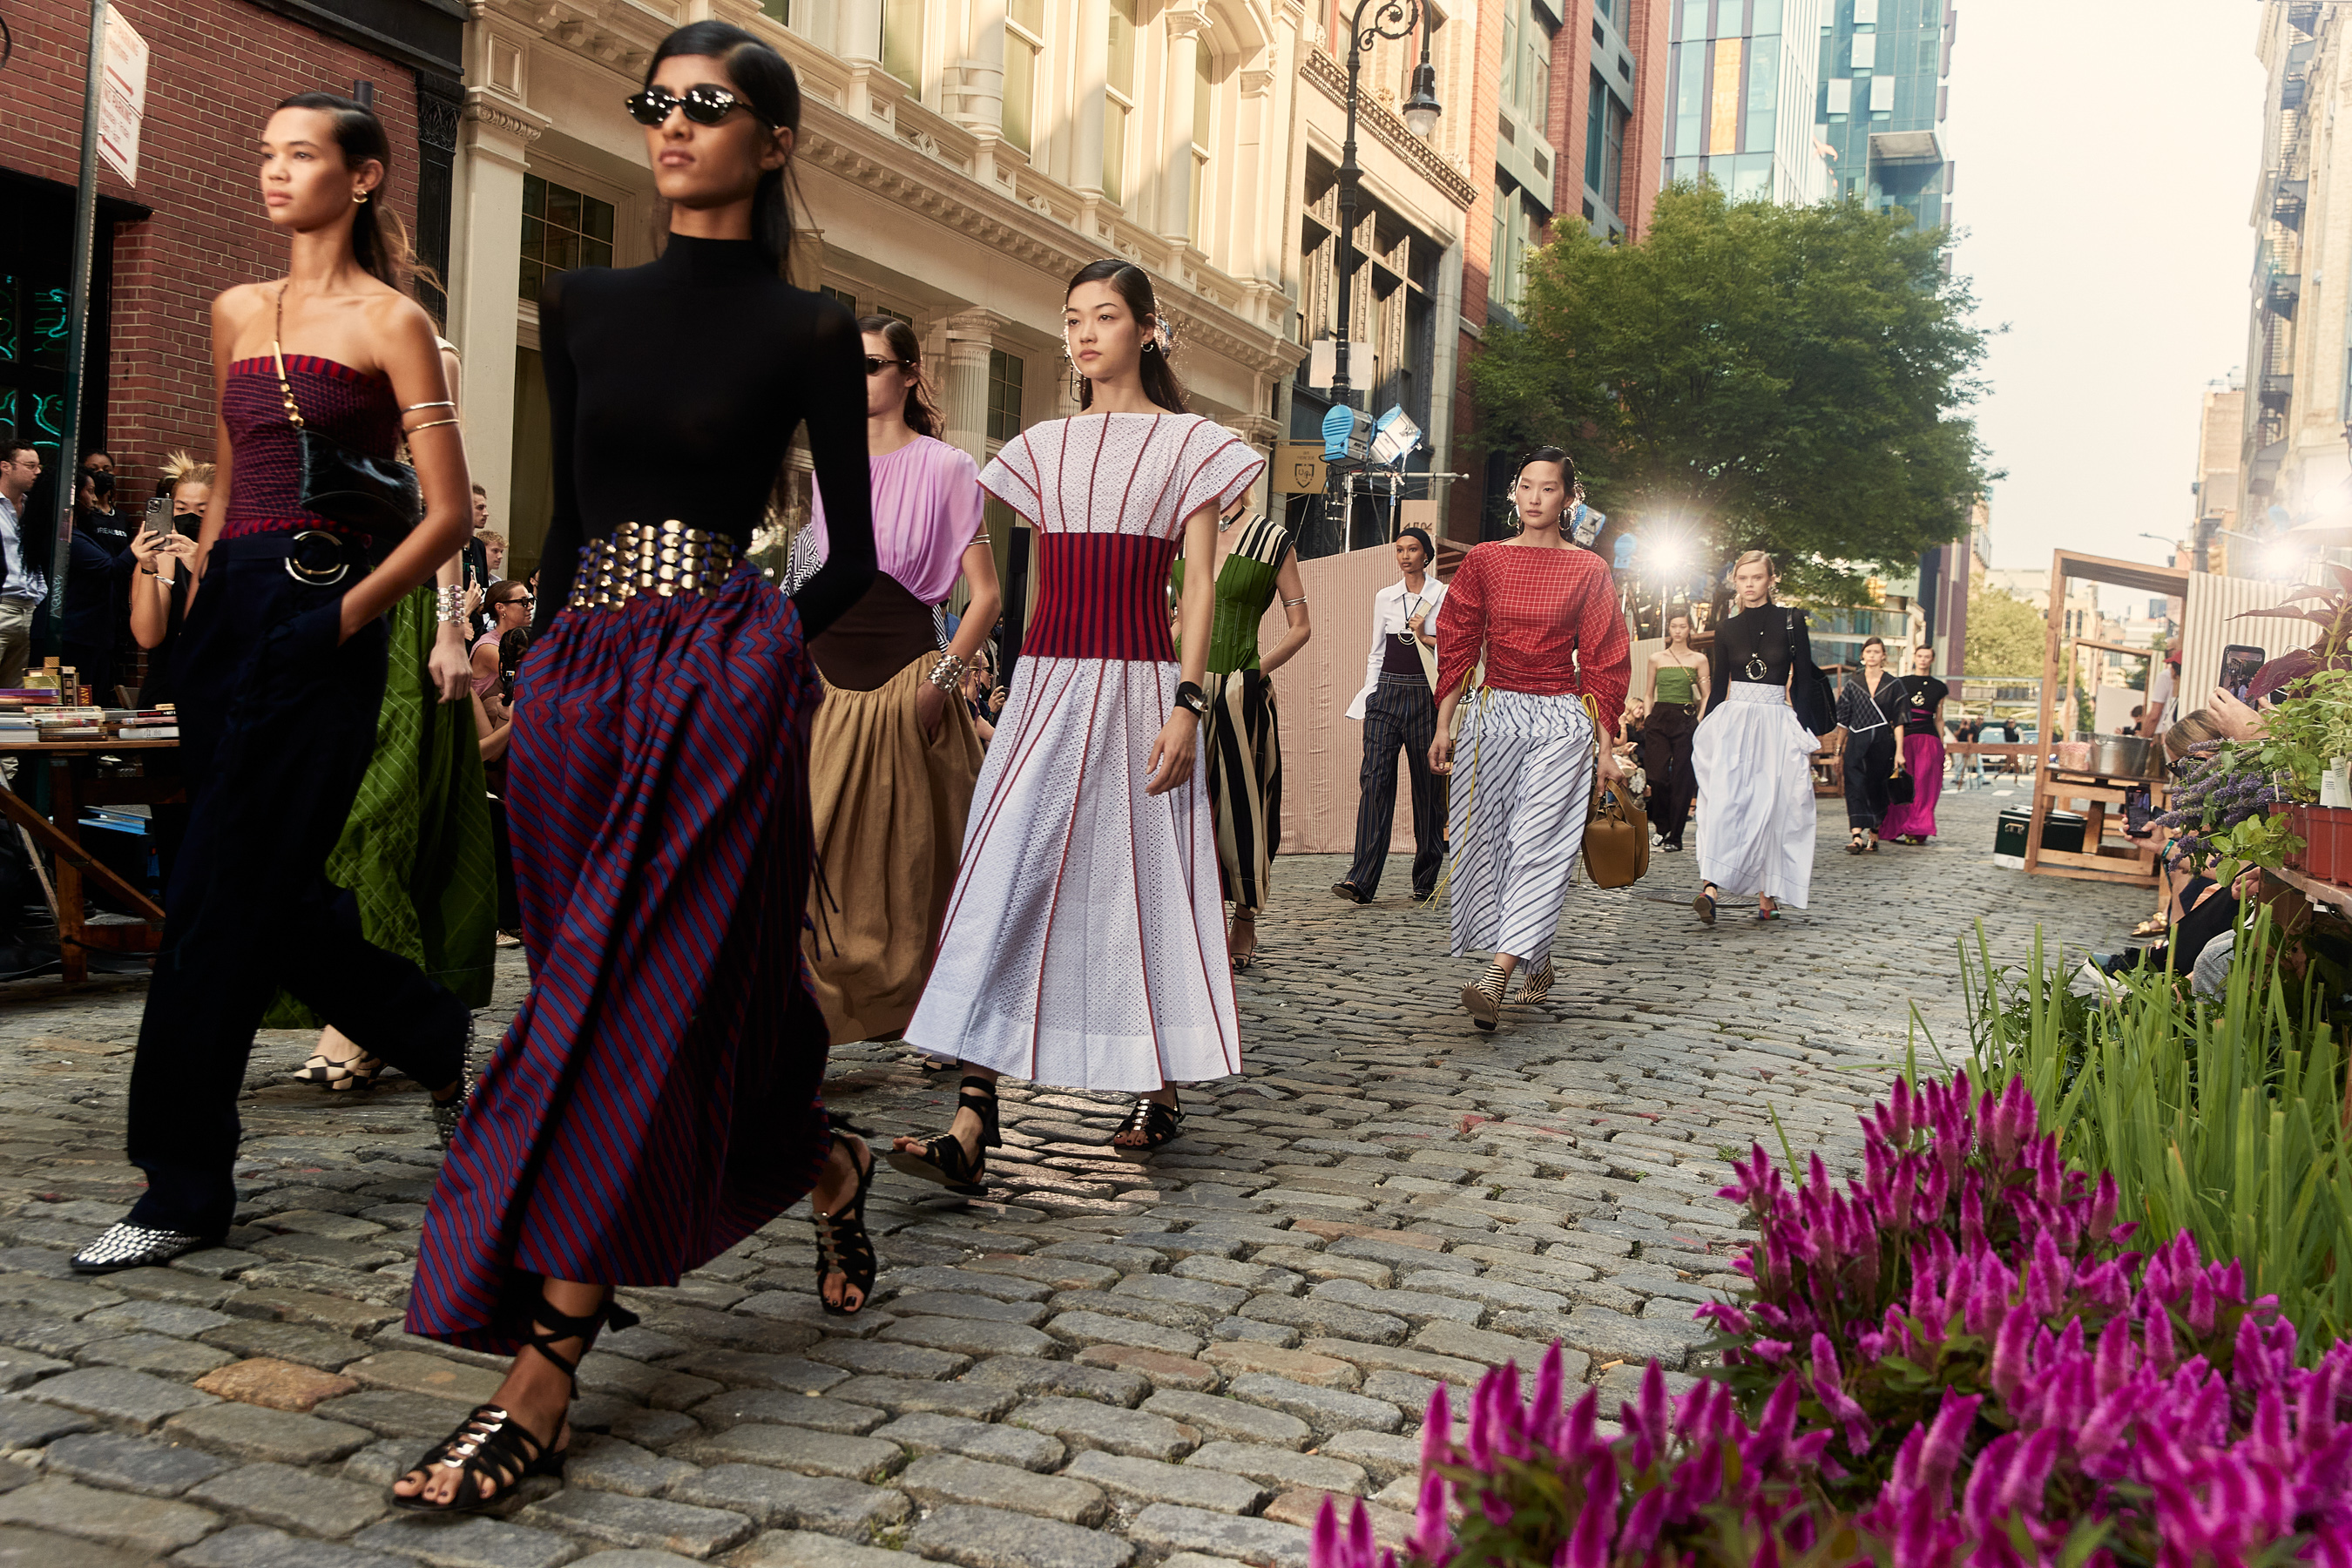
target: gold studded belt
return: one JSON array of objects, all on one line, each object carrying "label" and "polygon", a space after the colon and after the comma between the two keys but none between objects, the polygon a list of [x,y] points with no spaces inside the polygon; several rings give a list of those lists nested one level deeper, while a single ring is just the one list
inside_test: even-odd
[{"label": "gold studded belt", "polygon": [[728,535],[688,527],[676,519],[655,525],[628,521],[618,524],[607,538],[593,542],[585,549],[567,607],[616,607],[643,593],[667,597],[685,592],[713,597],[723,586],[736,562],[736,545]]}]

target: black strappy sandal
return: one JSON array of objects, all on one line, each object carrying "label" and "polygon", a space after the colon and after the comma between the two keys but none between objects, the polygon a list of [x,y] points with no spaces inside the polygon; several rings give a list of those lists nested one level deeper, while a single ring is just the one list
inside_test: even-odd
[{"label": "black strappy sandal", "polygon": [[1140,1132],[1145,1140],[1139,1143],[1112,1143],[1112,1148],[1132,1152],[1148,1152],[1163,1146],[1180,1133],[1184,1114],[1180,1104],[1173,1107],[1140,1095],[1132,1104],[1128,1121],[1114,1137]]},{"label": "black strappy sandal", "polygon": [[[819,1250],[816,1270],[819,1304],[826,1314],[838,1317],[856,1315],[871,1298],[878,1270],[877,1254],[863,1222],[866,1204],[878,1163],[869,1142],[866,1162],[860,1170],[850,1156],[859,1179],[853,1197],[830,1215],[818,1211],[812,1201],[811,1208]],[[844,1302],[826,1300],[822,1289],[829,1274],[837,1272],[845,1276]],[[870,1137],[843,1116],[828,1111],[828,1119],[837,1139],[844,1132]],[[856,1308],[845,1304],[848,1290],[859,1292]]]},{"label": "black strappy sandal", "polygon": [[1849,842],[1844,851],[1850,855],[1859,855],[1865,852],[1864,834],[1862,829],[1857,828],[1851,831]]},{"label": "black strappy sandal", "polygon": [[[460,1426],[401,1478],[445,1468],[461,1472],[457,1490],[447,1502],[435,1501],[421,1494],[391,1497],[394,1508],[407,1511],[441,1514],[474,1514],[507,1499],[523,1480],[538,1476],[562,1477],[570,1450],[551,1446],[568,1429],[568,1410],[553,1436],[542,1442],[502,1407],[487,1404],[476,1407]],[[608,1297],[593,1314],[576,1317],[559,1312],[543,1295],[537,1300],[523,1349],[533,1351],[564,1373],[576,1399],[578,1361],[566,1359],[552,1348],[557,1342],[580,1339],[583,1359],[599,1331],[608,1323],[618,1329],[635,1325],[639,1320]],[[495,1489],[483,1489],[486,1479]]]},{"label": "black strappy sandal", "polygon": [[927,1140],[920,1153],[896,1149],[887,1150],[885,1157],[898,1172],[939,1184],[961,1196],[984,1196],[985,1151],[1003,1146],[997,1121],[997,1100],[992,1080],[967,1075],[960,1083],[957,1105],[972,1109],[984,1124],[975,1154],[968,1154],[951,1131]]}]

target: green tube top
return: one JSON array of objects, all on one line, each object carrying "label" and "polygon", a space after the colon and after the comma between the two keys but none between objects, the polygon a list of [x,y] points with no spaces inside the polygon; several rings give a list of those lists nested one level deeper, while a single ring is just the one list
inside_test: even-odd
[{"label": "green tube top", "polygon": [[[1277,591],[1277,574],[1294,542],[1290,531],[1271,518],[1262,516],[1240,526],[1244,530],[1217,572],[1214,609],[1206,664],[1209,674],[1227,674],[1259,666],[1258,632],[1262,621]],[[1185,563],[1180,557],[1171,575],[1181,599]]]},{"label": "green tube top", "polygon": [[1696,669],[1662,665],[1657,670],[1655,677],[1655,700],[1662,703],[1687,705],[1696,701]]}]

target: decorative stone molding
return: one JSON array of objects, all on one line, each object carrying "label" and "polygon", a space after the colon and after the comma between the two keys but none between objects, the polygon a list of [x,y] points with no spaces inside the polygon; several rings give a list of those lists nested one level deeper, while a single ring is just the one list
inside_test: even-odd
[{"label": "decorative stone molding", "polygon": [[[1478,192],[1468,176],[1410,131],[1398,116],[1378,102],[1359,97],[1359,127],[1407,163],[1465,212],[1474,205]],[[1346,105],[1347,83],[1345,69],[1320,48],[1307,51],[1302,75],[1344,112]]]},{"label": "decorative stone molding", "polygon": [[1201,37],[1210,30],[1208,19],[1200,9],[1171,7],[1162,14],[1170,40]]},{"label": "decorative stone molding", "polygon": [[528,145],[537,141],[551,122],[529,110],[503,103],[487,96],[480,88],[468,90],[462,117],[514,138]]},{"label": "decorative stone molding", "polygon": [[1268,94],[1276,73],[1272,68],[1258,67],[1244,67],[1236,73],[1240,94],[1244,100],[1262,98]]}]

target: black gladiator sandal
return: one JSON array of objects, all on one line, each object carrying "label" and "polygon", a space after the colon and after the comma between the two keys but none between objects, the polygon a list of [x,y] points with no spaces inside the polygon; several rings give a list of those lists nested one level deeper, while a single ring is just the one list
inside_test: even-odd
[{"label": "black gladiator sandal", "polygon": [[[537,1476],[562,1477],[569,1449],[551,1447],[568,1426],[568,1412],[554,1436],[542,1442],[502,1407],[487,1404],[476,1407],[461,1425],[402,1477],[445,1468],[459,1471],[458,1489],[447,1502],[431,1500],[422,1494],[391,1497],[394,1507],[407,1511],[445,1514],[478,1513],[507,1499],[523,1480]],[[563,1372],[576,1399],[578,1361],[565,1358],[552,1348],[561,1340],[580,1339],[583,1359],[603,1326],[630,1327],[639,1320],[608,1297],[593,1314],[575,1317],[560,1312],[542,1295],[538,1299],[524,1345]],[[485,1491],[485,1479],[495,1489]]]},{"label": "black gladiator sandal", "polygon": [[898,1172],[939,1184],[961,1196],[985,1196],[984,1176],[986,1150],[1003,1146],[997,1121],[997,1100],[993,1081],[974,1076],[965,1076],[959,1086],[958,1105],[971,1108],[983,1122],[976,1154],[967,1155],[961,1142],[949,1131],[927,1140],[920,1154],[893,1148],[885,1156]]},{"label": "black gladiator sandal", "polygon": [[[853,1197],[829,1215],[817,1210],[813,1200],[811,1209],[820,1254],[816,1265],[818,1300],[825,1314],[839,1317],[856,1315],[871,1297],[878,1270],[878,1258],[864,1222],[864,1209],[877,1165],[869,1142],[866,1163],[859,1169],[851,1159],[859,1179]],[[822,1289],[828,1275],[836,1271],[845,1277],[844,1302],[826,1300]],[[871,1135],[853,1125],[845,1117],[828,1111],[828,1121],[836,1137],[845,1132],[870,1139]],[[856,1308],[845,1304],[848,1290],[859,1292]]]},{"label": "black gladiator sandal", "polygon": [[1462,988],[1461,1002],[1481,1032],[1492,1032],[1497,1026],[1508,975],[1497,959],[1490,963],[1478,980]]},{"label": "black gladiator sandal", "polygon": [[1112,1143],[1114,1149],[1135,1152],[1147,1152],[1160,1148],[1180,1134],[1184,1115],[1180,1102],[1173,1107],[1140,1095],[1133,1102],[1128,1121],[1114,1137],[1141,1133],[1144,1142],[1134,1143]]}]

